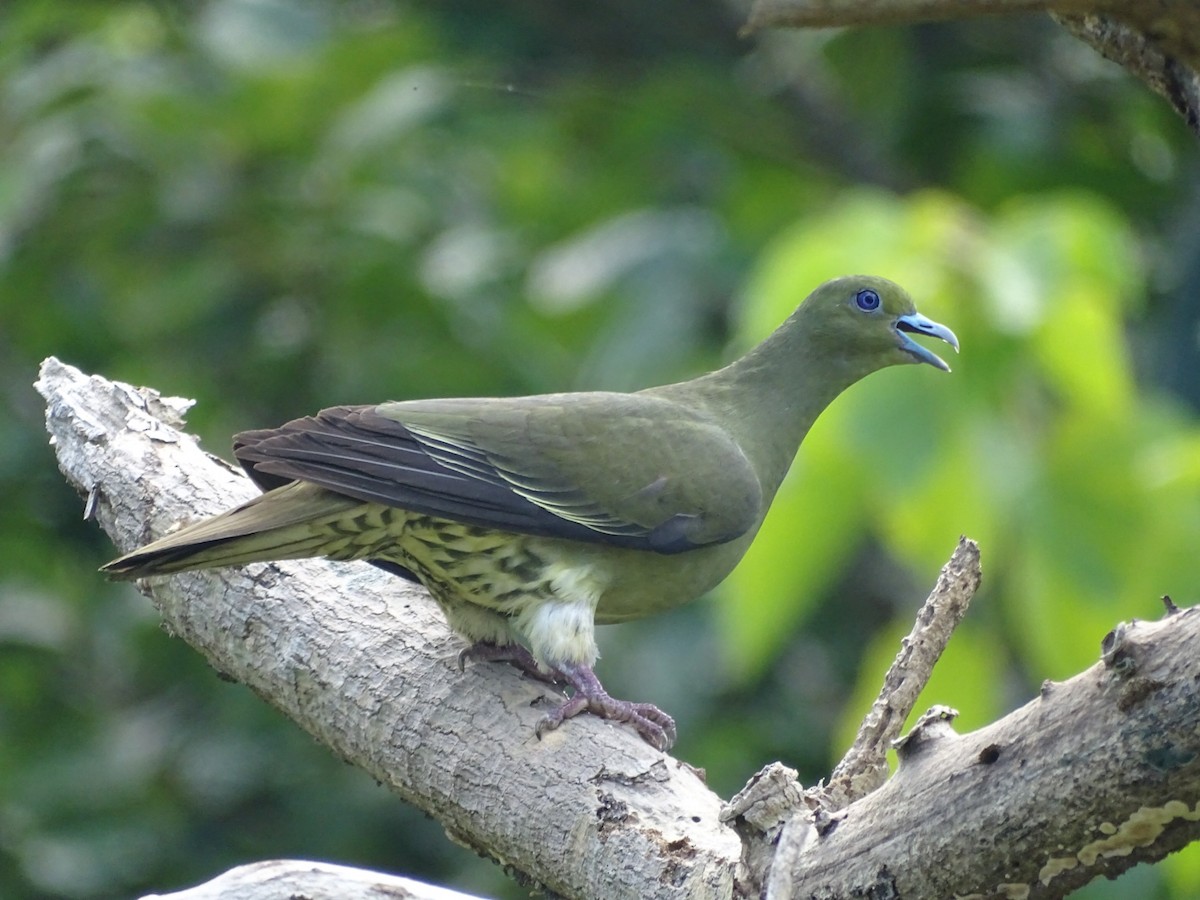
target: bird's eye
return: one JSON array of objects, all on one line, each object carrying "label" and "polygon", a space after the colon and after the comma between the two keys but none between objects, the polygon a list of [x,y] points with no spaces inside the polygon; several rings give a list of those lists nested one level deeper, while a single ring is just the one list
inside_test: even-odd
[{"label": "bird's eye", "polygon": [[856,296],[856,304],[861,310],[868,311],[873,311],[879,308],[880,304],[880,297],[876,291],[868,289],[864,289],[859,291]]}]

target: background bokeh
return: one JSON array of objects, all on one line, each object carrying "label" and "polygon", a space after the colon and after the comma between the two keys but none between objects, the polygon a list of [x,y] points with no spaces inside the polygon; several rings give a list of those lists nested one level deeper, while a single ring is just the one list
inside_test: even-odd
[{"label": "background bokeh", "polygon": [[[179,888],[256,858],[305,857],[369,866],[496,896],[525,896],[495,867],[448,842],[436,824],[336,759],[242,687],[221,682],[193,650],[162,632],[146,599],[95,574],[113,550],[56,471],[32,382],[43,356],[198,401],[189,420],[213,452],[227,454],[229,435],[337,404],[417,397],[646,386],[709,369],[772,329],[819,280],[856,270],[894,277],[963,340],[952,376],[918,366],[885,372],[852,389],[818,422],[747,561],[712,597],[663,618],[605,629],[600,674],[614,693],[657,702],[680,720],[678,752],[727,797],[763,764],[781,758],[811,783],[829,771],[960,533],[981,542],[986,583],[922,701],[957,706],[963,730],[985,723],[1095,660],[1102,635],[1120,619],[1158,616],[1160,594],[1191,604],[1200,579],[1200,378],[1197,374],[1200,183],[1196,141],[1160,98],[1040,16],[951,25],[737,36],[741,13],[721,2],[409,3],[386,0],[195,0],[183,3],[10,0],[0,12],[0,897],[106,898]],[[1200,894],[1200,855],[1189,851],[1078,896],[1182,898]]]}]

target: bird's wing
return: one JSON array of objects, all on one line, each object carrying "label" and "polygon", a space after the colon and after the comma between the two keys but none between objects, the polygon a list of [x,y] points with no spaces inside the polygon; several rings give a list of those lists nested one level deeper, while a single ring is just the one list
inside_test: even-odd
[{"label": "bird's wing", "polygon": [[300,479],[363,501],[376,502],[495,529],[669,553],[732,540],[756,526],[761,519],[762,492],[756,474],[742,450],[715,422],[675,403],[641,394],[591,394],[547,395],[513,400],[480,399],[415,401],[359,407],[336,407],[272,430],[245,432],[235,437],[235,455],[260,486],[269,488]]}]

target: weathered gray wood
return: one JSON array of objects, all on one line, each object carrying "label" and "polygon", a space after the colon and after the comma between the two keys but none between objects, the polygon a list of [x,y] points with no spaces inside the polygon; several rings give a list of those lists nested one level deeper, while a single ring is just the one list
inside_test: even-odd
[{"label": "weathered gray wood", "polygon": [[845,809],[821,828],[795,818],[780,839],[767,898],[851,896],[1058,899],[1100,875],[1115,875],[1142,861],[1157,860],[1200,836],[1200,608],[1173,613],[1157,623],[1123,623],[1107,638],[1104,660],[1064,683],[1045,683],[1040,696],[1001,720],[969,734],[956,735],[944,716],[932,716],[903,742],[898,771],[883,787]]},{"label": "weathered gray wood", "polygon": [[480,900],[474,895],[469,895],[395,876],[325,863],[294,860],[270,860],[237,867],[201,885],[168,894],[147,895],[141,900],[301,900],[432,900]]},{"label": "weathered gray wood", "polygon": [[[500,666],[480,665],[457,671],[457,642],[424,591],[364,565],[309,562],[256,565],[143,582],[168,627],[199,650],[223,673],[246,684],[339,754],[437,818],[455,838],[568,898],[712,897],[831,898],[852,896],[1058,898],[1093,878],[1161,857],[1200,836],[1200,612],[1175,612],[1155,624],[1129,623],[1114,629],[1102,662],[986,728],[958,737],[941,714],[930,717],[903,742],[902,765],[891,781],[841,810],[837,801],[812,814],[791,770],[774,764],[726,809],[687,766],[654,750],[632,732],[585,715],[538,742],[532,732],[546,688]],[[256,493],[238,471],[200,450],[193,438],[176,429],[187,403],[91,376],[49,358],[38,381],[60,466],[122,550],[154,537],[180,521],[214,513]],[[937,657],[926,648],[905,648],[864,730],[867,761],[844,766],[852,798],[893,724]],[[951,628],[978,576],[966,541],[949,564],[930,603],[946,585],[968,589],[944,610]],[[933,647],[943,646],[949,632],[938,626]]]},{"label": "weathered gray wood", "polygon": [[824,786],[808,791],[810,800],[817,802],[827,811],[839,809],[879,788],[887,779],[887,752],[900,734],[921,693],[927,685],[934,666],[945,650],[955,629],[962,620],[981,582],[979,546],[964,536],[939,576],[932,593],[918,612],[914,627],[903,640],[901,649],[885,675],[884,682],[853,743]]},{"label": "weathered gray wood", "polygon": [[[333,750],[439,820],[459,841],[567,897],[732,897],[741,846],[735,832],[717,820],[721,802],[687,766],[651,748],[635,732],[585,715],[538,740],[533,733],[547,689],[500,664],[479,664],[458,672],[459,639],[452,635],[425,591],[364,564],[305,561],[213,570],[139,582],[159,610],[167,627],[198,650],[223,674],[252,688]],[[90,376],[50,358],[43,364],[38,388],[47,400],[47,421],[64,475],[85,494],[95,492],[94,515],[123,551],[161,534],[177,523],[218,512],[258,492],[238,470],[202,451],[192,437],[175,429],[186,402]]]}]

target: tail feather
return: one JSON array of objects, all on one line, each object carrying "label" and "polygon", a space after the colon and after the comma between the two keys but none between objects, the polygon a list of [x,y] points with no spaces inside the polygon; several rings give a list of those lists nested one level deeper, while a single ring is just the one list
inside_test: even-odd
[{"label": "tail feather", "polygon": [[362,502],[311,485],[295,482],[266,493],[237,508],[189,526],[106,564],[100,570],[114,579],[122,580],[259,561],[303,558],[323,555],[322,548],[329,542],[330,534],[322,525],[343,516],[350,510],[363,506]]}]

